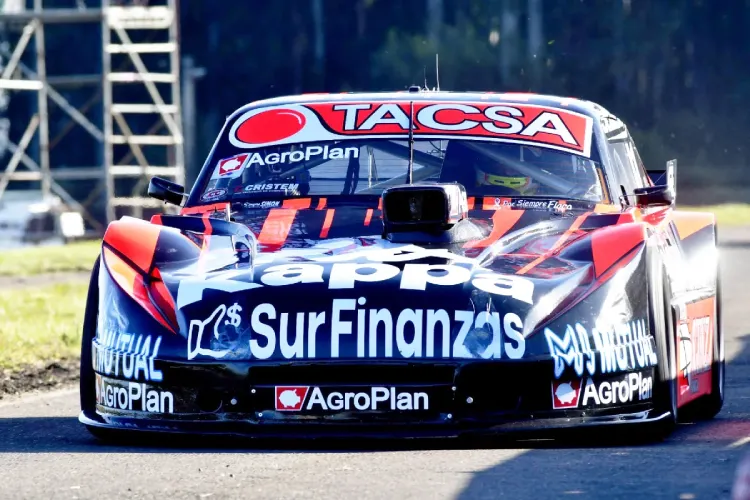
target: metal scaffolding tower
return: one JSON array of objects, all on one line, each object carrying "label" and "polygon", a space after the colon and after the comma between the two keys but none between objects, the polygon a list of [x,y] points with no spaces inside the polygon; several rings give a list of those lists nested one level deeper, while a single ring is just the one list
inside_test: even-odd
[{"label": "metal scaffolding tower", "polygon": [[[121,6],[107,5],[104,9],[102,25],[104,55],[103,66],[105,119],[104,123],[105,153],[104,157],[107,198],[107,220],[114,220],[117,207],[130,207],[134,216],[141,217],[144,207],[160,207],[160,201],[143,196],[150,175],[169,177],[184,185],[184,162],[182,124],[180,108],[180,86],[177,13],[176,0],[167,0],[166,5],[156,6]],[[146,88],[141,102],[120,101],[117,86],[136,84]],[[127,117],[138,114],[156,115],[153,125],[142,133],[133,132]],[[130,33],[145,30],[153,32],[158,41],[148,43],[132,41]],[[122,153],[135,159],[136,164],[124,164],[118,154],[118,146],[127,146],[128,151]],[[133,71],[113,70],[119,57],[132,66]],[[162,162],[158,165],[150,164],[149,158],[159,158]],[[145,150],[150,147],[152,154],[147,156]]]},{"label": "metal scaffolding tower", "polygon": [[[8,60],[0,76],[0,89],[37,91],[37,107],[18,143],[8,140],[8,148],[12,155],[6,165],[0,165],[0,201],[11,181],[39,181],[43,198],[55,193],[69,208],[80,213],[96,231],[104,228],[100,219],[91,214],[90,206],[102,196],[106,197],[106,222],[124,214],[142,216],[144,207],[159,208],[159,202],[145,196],[148,179],[153,174],[184,182],[184,160],[181,116],[177,0],[101,0],[101,8],[86,7],[85,0],[76,0],[77,9],[44,9],[42,0],[34,0],[34,10],[24,10],[22,4],[12,12],[7,7],[0,14],[0,23],[8,29],[22,29],[13,49],[0,45],[0,55]],[[46,72],[45,24],[100,23],[102,35],[102,73],[98,75],[70,75],[51,78]],[[81,126],[102,148],[103,164],[89,167],[72,167],[50,164],[50,128],[48,106],[50,101],[66,113],[71,122]],[[58,85],[93,85],[101,85],[101,90],[84,106],[76,108],[53,86]],[[99,180],[97,186],[83,199],[75,199],[58,183],[62,181]],[[99,127],[86,117],[83,107],[90,108],[101,97],[104,127]],[[33,40],[35,70],[21,62],[24,53]],[[25,152],[36,135],[39,152],[36,161]],[[141,85],[141,89],[121,91],[122,87],[132,87]]]}]

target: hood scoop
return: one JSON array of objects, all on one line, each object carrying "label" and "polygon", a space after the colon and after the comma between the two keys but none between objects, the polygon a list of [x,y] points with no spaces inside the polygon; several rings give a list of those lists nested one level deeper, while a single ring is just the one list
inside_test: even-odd
[{"label": "hood scoop", "polygon": [[382,195],[384,238],[390,241],[429,244],[457,243],[483,237],[485,232],[468,219],[468,203],[465,188],[460,184],[421,183],[395,186],[385,190]]}]

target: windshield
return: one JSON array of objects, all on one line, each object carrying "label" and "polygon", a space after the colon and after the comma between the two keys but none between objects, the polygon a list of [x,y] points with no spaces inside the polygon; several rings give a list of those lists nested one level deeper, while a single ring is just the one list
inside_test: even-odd
[{"label": "windshield", "polygon": [[[260,199],[326,195],[381,194],[385,188],[406,182],[409,159],[408,141],[377,139],[298,143],[254,149],[218,161],[200,199],[205,202],[232,199]],[[458,182],[465,186],[468,195],[513,196],[548,196],[601,201],[604,196],[598,162],[581,156],[548,148],[507,143],[457,139],[441,140],[415,139],[414,144],[414,182]]]}]

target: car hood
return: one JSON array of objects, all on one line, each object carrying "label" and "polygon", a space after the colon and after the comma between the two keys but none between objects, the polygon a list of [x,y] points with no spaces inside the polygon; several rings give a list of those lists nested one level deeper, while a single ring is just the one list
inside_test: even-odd
[{"label": "car hood", "polygon": [[[179,334],[187,341],[187,359],[238,359],[277,360],[327,358],[455,358],[518,359],[526,355],[525,340],[573,297],[582,293],[613,263],[643,241],[643,229],[635,224],[621,224],[621,215],[578,210],[552,215],[548,211],[498,210],[482,223],[484,237],[441,246],[391,242],[380,237],[378,223],[365,229],[360,236],[319,239],[287,236],[287,243],[274,251],[257,251],[253,246],[255,235],[263,232],[251,219],[239,224],[208,217],[164,217],[159,221],[163,226],[152,261],[173,299]],[[311,223],[300,216],[295,222],[309,227]],[[636,231],[622,231],[627,226],[637,226]],[[295,235],[295,225],[289,227],[288,235]],[[190,231],[190,223],[203,232]],[[257,215],[267,222],[269,214]]]}]

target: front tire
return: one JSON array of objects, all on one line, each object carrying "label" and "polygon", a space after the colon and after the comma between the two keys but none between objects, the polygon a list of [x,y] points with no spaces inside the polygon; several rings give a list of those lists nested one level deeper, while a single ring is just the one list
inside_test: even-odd
[{"label": "front tire", "polygon": [[81,410],[88,413],[94,413],[96,404],[95,377],[92,355],[92,343],[96,335],[98,316],[98,281],[100,266],[100,258],[97,257],[92,270],[88,291],[82,331],[81,352],[79,372],[80,396],[80,402]]},{"label": "front tire", "polygon": [[659,260],[650,258],[649,298],[649,323],[656,342],[657,364],[655,371],[654,409],[649,417],[653,418],[668,414],[664,418],[649,425],[648,434],[655,439],[660,440],[670,434],[676,426],[678,417],[677,396],[676,364],[674,338],[674,325],[672,307],[670,301],[671,294],[668,280]]}]

